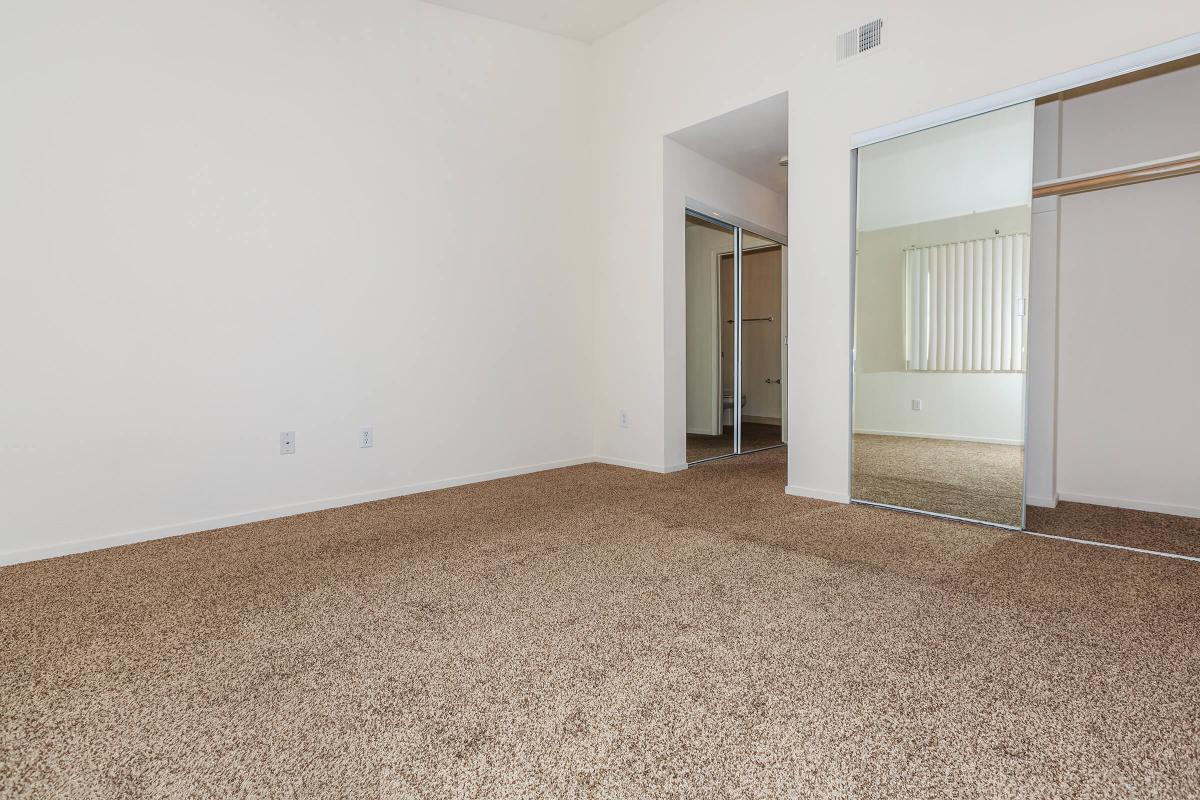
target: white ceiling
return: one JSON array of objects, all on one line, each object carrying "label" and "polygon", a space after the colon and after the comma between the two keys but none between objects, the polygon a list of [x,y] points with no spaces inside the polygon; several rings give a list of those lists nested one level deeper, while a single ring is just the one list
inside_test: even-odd
[{"label": "white ceiling", "polygon": [[427,0],[435,4],[490,18],[587,42],[592,42],[638,17],[667,0]]},{"label": "white ceiling", "polygon": [[733,111],[673,133],[669,137],[695,152],[779,193],[787,193],[787,168],[779,166],[779,159],[787,154],[788,142],[788,95],[784,93]]}]

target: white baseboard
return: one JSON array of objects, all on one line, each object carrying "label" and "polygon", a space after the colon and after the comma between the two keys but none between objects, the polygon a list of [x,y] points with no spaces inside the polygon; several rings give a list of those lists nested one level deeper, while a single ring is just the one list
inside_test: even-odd
[{"label": "white baseboard", "polygon": [[608,457],[598,456],[590,460],[594,463],[597,463],[622,467],[661,474],[668,474],[687,469],[687,463],[665,466]]},{"label": "white baseboard", "polygon": [[1023,445],[1022,440],[995,438],[952,435],[916,432],[894,431],[866,429],[855,429],[854,434],[890,436],[916,438],[922,438],[980,443],[1011,445]]},{"label": "white baseboard", "polygon": [[743,422],[748,422],[772,425],[782,425],[782,417],[759,416],[743,414]]},{"label": "white baseboard", "polygon": [[1187,517],[1200,518],[1200,508],[1196,507],[1127,499],[1062,492],[1058,492],[1059,501],[1072,502],[1152,512]]},{"label": "white baseboard", "polygon": [[328,509],[388,499],[435,490],[595,462],[594,457],[581,457],[415,484],[399,487],[260,509],[159,527],[74,540],[47,546],[0,552],[0,566],[4,566],[141,542],[212,530]]},{"label": "white baseboard", "polygon": [[839,492],[789,485],[785,486],[785,493],[792,496],[811,498],[846,504],[850,502],[850,495],[846,492]]},{"label": "white baseboard", "polygon": [[[606,457],[579,457],[445,479],[380,490],[267,508],[159,527],[74,540],[47,546],[0,552],[0,566],[4,566],[245,524],[334,508],[382,500],[503,478],[591,463],[600,463],[663,474],[672,473],[687,469],[687,463],[663,466]],[[1200,508],[1117,498],[1060,492],[1057,498],[1027,497],[1028,505],[1053,508],[1058,500],[1200,518]],[[790,485],[786,485],[786,495],[843,503],[851,502],[848,493]]]},{"label": "white baseboard", "polygon": [[1026,500],[1026,505],[1048,508],[1055,508],[1058,502],[1058,498],[1049,498],[1027,495]]}]

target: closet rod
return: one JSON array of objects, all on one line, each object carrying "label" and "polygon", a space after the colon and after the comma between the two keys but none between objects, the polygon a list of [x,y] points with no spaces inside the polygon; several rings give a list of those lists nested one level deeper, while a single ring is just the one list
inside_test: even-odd
[{"label": "closet rod", "polygon": [[1191,174],[1200,173],[1200,151],[1182,156],[1152,161],[1104,171],[1033,184],[1033,198],[1073,194]]}]

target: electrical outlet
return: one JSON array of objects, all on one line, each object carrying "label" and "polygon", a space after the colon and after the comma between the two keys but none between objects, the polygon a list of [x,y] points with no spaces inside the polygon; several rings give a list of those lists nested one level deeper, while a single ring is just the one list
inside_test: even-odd
[{"label": "electrical outlet", "polygon": [[363,427],[360,428],[358,440],[360,448],[369,448],[373,447],[373,427]]},{"label": "electrical outlet", "polygon": [[922,411],[922,400],[918,399],[913,399],[911,402],[911,409],[914,411]]},{"label": "electrical outlet", "polygon": [[280,455],[294,454],[296,452],[295,435],[294,431],[280,432]]},{"label": "electrical outlet", "polygon": [[619,411],[618,422],[619,427],[624,428],[629,428],[630,426],[629,413],[623,409]]}]

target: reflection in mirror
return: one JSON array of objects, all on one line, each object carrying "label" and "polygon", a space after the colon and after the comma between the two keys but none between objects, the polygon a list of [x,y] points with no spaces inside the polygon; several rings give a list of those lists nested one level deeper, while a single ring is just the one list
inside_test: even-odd
[{"label": "reflection in mirror", "polygon": [[[783,441],[782,427],[785,372],[783,361],[783,247],[777,243],[743,232],[742,289],[742,418],[741,449],[743,453],[781,445]],[[732,319],[726,318],[726,328],[732,327]]]},{"label": "reflection in mirror", "polygon": [[733,316],[733,266],[734,228],[688,214],[686,221],[685,244],[686,372],[686,459],[690,463],[734,454],[733,351],[733,327],[724,323]]},{"label": "reflection in mirror", "polygon": [[1033,106],[1030,102],[860,148],[855,293],[854,425],[851,493],[853,499],[1013,527],[1024,526],[1024,414],[1033,144]]}]

